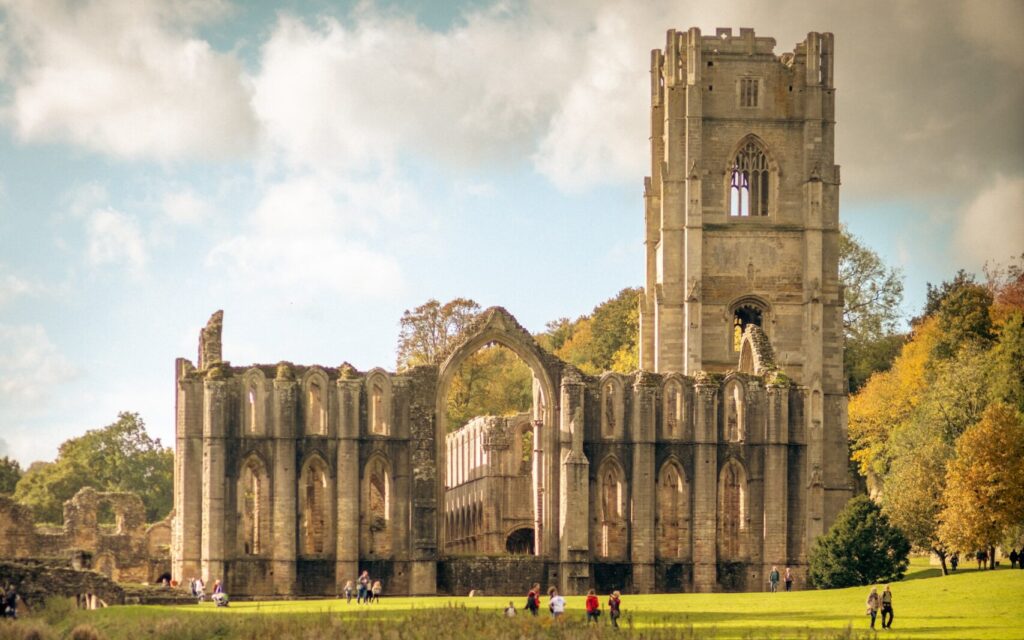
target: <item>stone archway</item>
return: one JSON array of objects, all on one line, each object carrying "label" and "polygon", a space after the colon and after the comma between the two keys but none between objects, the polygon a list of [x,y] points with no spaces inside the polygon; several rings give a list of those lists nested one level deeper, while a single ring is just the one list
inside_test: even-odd
[{"label": "stone archway", "polygon": [[[492,307],[482,312],[465,332],[462,342],[451,351],[439,368],[435,408],[435,436],[437,473],[436,488],[437,503],[442,513],[445,500],[445,474],[441,471],[447,467],[445,437],[448,432],[447,401],[453,380],[462,364],[471,356],[489,344],[495,343],[508,349],[528,366],[534,378],[534,398],[531,418],[540,424],[540,437],[534,439],[535,456],[542,461],[534,469],[534,497],[537,485],[544,486],[541,499],[536,500],[534,534],[535,554],[557,556],[557,538],[545,537],[544,531],[554,531],[553,522],[557,522],[557,456],[547,454],[558,449],[558,371],[547,362],[554,358],[543,351],[533,338],[508,311],[500,307]],[[437,521],[437,534],[438,546],[443,549],[448,538],[445,518],[439,517]]]}]

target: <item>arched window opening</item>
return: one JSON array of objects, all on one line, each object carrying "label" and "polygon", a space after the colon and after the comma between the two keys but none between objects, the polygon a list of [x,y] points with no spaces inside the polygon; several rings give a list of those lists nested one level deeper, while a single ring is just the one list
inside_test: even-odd
[{"label": "arched window opening", "polygon": [[607,558],[614,558],[623,557],[626,552],[626,530],[624,512],[624,496],[622,475],[617,465],[609,462],[601,471],[600,477],[600,555]]},{"label": "arched window opening", "polygon": [[603,388],[603,436],[610,437],[614,435],[616,427],[615,394],[615,385],[609,381]]},{"label": "arched window opening", "polygon": [[243,550],[246,555],[257,555],[261,553],[262,542],[260,533],[261,521],[264,516],[261,509],[262,495],[263,490],[258,467],[251,463],[244,466],[241,484],[242,491],[243,527]]},{"label": "arched window opening", "polygon": [[668,437],[677,438],[681,436],[684,424],[684,403],[683,390],[680,384],[676,380],[671,380],[665,388],[663,414],[665,426],[665,435]]},{"label": "arched window opening", "polygon": [[760,145],[755,140],[750,140],[741,149],[735,158],[731,169],[730,190],[730,215],[734,217],[766,216],[769,212],[770,198],[770,169],[767,157]]},{"label": "arched window opening", "polygon": [[384,406],[384,389],[380,384],[374,383],[371,388],[370,409],[371,407],[371,429],[374,434],[382,434],[386,433],[386,428]]},{"label": "arched window opening", "polygon": [[744,421],[744,400],[742,386],[734,380],[726,385],[724,396],[725,410],[725,418],[724,439],[728,442],[733,443],[743,441],[745,436]]},{"label": "arched window opening", "polygon": [[308,465],[305,474],[302,524],[303,536],[303,547],[306,554],[320,554],[325,552],[328,501],[326,496],[327,490],[327,475],[322,464],[319,460],[315,460]]},{"label": "arched window opening", "polygon": [[326,427],[325,418],[322,401],[321,388],[317,382],[310,382],[308,390],[308,400],[307,405],[308,409],[307,424],[307,429],[309,433],[316,434],[326,434]]},{"label": "arched window opening", "polygon": [[742,346],[742,336],[747,326],[752,325],[763,327],[763,310],[759,307],[753,304],[744,304],[737,307],[733,313],[733,323],[732,348],[735,353],[739,353]]},{"label": "arched window opening", "polygon": [[734,462],[730,462],[725,467],[721,475],[719,497],[719,518],[718,555],[721,560],[728,561],[733,561],[742,559],[743,552],[742,537],[745,532],[746,526],[745,522],[746,498],[745,478],[741,468]]},{"label": "arched window opening", "polygon": [[658,556],[665,558],[683,558],[689,556],[690,542],[690,529],[689,496],[684,477],[680,469],[676,463],[669,461],[662,468],[657,481],[657,514],[656,525],[658,549]]},{"label": "arched window opening", "polygon": [[375,456],[367,464],[364,474],[363,535],[365,548],[368,554],[378,556],[386,556],[391,554],[391,501],[392,491],[389,464],[379,456]]},{"label": "arched window opening", "polygon": [[247,399],[248,399],[247,408],[247,417],[249,429],[249,433],[257,433],[257,392],[255,384],[251,384],[248,388]]},{"label": "arched window opening", "polygon": [[527,422],[519,433],[518,439],[518,443],[520,447],[519,465],[519,473],[526,476],[532,472],[533,452],[534,445],[533,440],[533,430],[532,426]]},{"label": "arched window opening", "polygon": [[511,554],[520,555],[534,555],[534,530],[530,527],[524,527],[514,530],[508,537],[506,543],[506,551]]}]

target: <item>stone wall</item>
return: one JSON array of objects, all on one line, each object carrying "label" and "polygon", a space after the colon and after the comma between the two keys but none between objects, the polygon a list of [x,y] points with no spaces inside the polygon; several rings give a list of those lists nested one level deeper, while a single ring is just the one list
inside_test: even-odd
[{"label": "stone wall", "polygon": [[[543,559],[535,557],[479,557],[449,558],[438,563],[438,592],[459,596],[466,596],[472,591],[479,591],[488,596],[503,595],[523,599],[533,583],[540,583],[545,591],[550,582],[547,563]],[[513,600],[518,609],[524,604],[518,600]]]}]

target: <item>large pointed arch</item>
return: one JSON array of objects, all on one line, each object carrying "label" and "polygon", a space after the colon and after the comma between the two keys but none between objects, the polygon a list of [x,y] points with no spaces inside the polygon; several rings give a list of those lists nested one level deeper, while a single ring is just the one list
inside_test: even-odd
[{"label": "large pointed arch", "polygon": [[748,555],[747,537],[749,532],[749,497],[747,481],[748,475],[743,465],[735,458],[730,457],[723,466],[719,475],[718,498],[718,517],[717,556],[719,560],[728,562],[746,560]]},{"label": "large pointed arch", "polygon": [[382,452],[375,452],[368,458],[364,467],[361,482],[360,517],[361,546],[363,555],[379,558],[392,556],[394,520],[394,499],[393,472],[390,460]]},{"label": "large pointed arch", "polygon": [[[446,403],[453,379],[466,359],[488,344],[496,343],[507,348],[526,363],[534,378],[533,420],[539,420],[542,424],[539,450],[544,452],[553,450],[558,434],[558,371],[550,364],[553,360],[506,309],[492,306],[479,314],[473,324],[464,331],[462,340],[448,355],[439,367],[435,413],[435,442],[437,463],[441,469],[445,464],[445,437],[448,431]],[[550,487],[552,465],[558,462],[555,456],[542,453],[545,469],[535,481]],[[546,520],[552,517],[558,496],[546,490],[543,494],[543,512]],[[557,548],[555,540],[548,546],[545,535],[538,535],[537,550],[539,556]],[[444,505],[444,487],[443,474],[438,474],[436,485],[437,504]],[[443,527],[444,520],[438,517],[438,542],[443,545],[448,536]]]},{"label": "large pointed arch", "polygon": [[329,425],[330,387],[328,375],[319,367],[313,365],[304,374],[301,380],[302,396],[300,405],[302,409],[304,431],[306,435],[321,436],[329,435]]},{"label": "large pointed arch", "polygon": [[330,552],[333,538],[333,526],[332,507],[334,503],[334,483],[330,479],[330,467],[323,456],[317,451],[307,457],[302,466],[299,478],[299,513],[300,519],[299,554],[307,556],[322,555]]},{"label": "large pointed arch", "polygon": [[236,486],[237,542],[238,554],[246,556],[260,556],[268,554],[271,548],[271,519],[272,511],[270,497],[270,485],[267,463],[257,451],[251,451],[243,457],[239,469]]},{"label": "large pointed arch", "polygon": [[242,378],[243,399],[241,403],[241,419],[239,423],[242,437],[260,436],[267,435],[266,406],[268,397],[267,390],[267,377],[259,367],[251,367],[243,373]]},{"label": "large pointed arch", "polygon": [[691,505],[689,485],[682,465],[674,456],[670,456],[662,465],[657,475],[656,514],[657,553],[659,558],[674,559],[691,559]]},{"label": "large pointed arch", "polygon": [[623,467],[614,455],[609,455],[599,464],[596,479],[596,497],[595,512],[597,516],[595,523],[596,527],[593,537],[597,556],[609,560],[624,560],[628,552],[628,509],[629,499],[625,473]]}]

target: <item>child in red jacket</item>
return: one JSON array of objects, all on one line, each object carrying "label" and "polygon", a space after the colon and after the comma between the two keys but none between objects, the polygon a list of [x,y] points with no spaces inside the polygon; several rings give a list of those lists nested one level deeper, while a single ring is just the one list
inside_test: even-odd
[{"label": "child in red jacket", "polygon": [[586,615],[589,622],[597,623],[601,612],[600,607],[599,600],[596,595],[595,590],[591,589],[588,593],[585,604],[586,604]]}]

